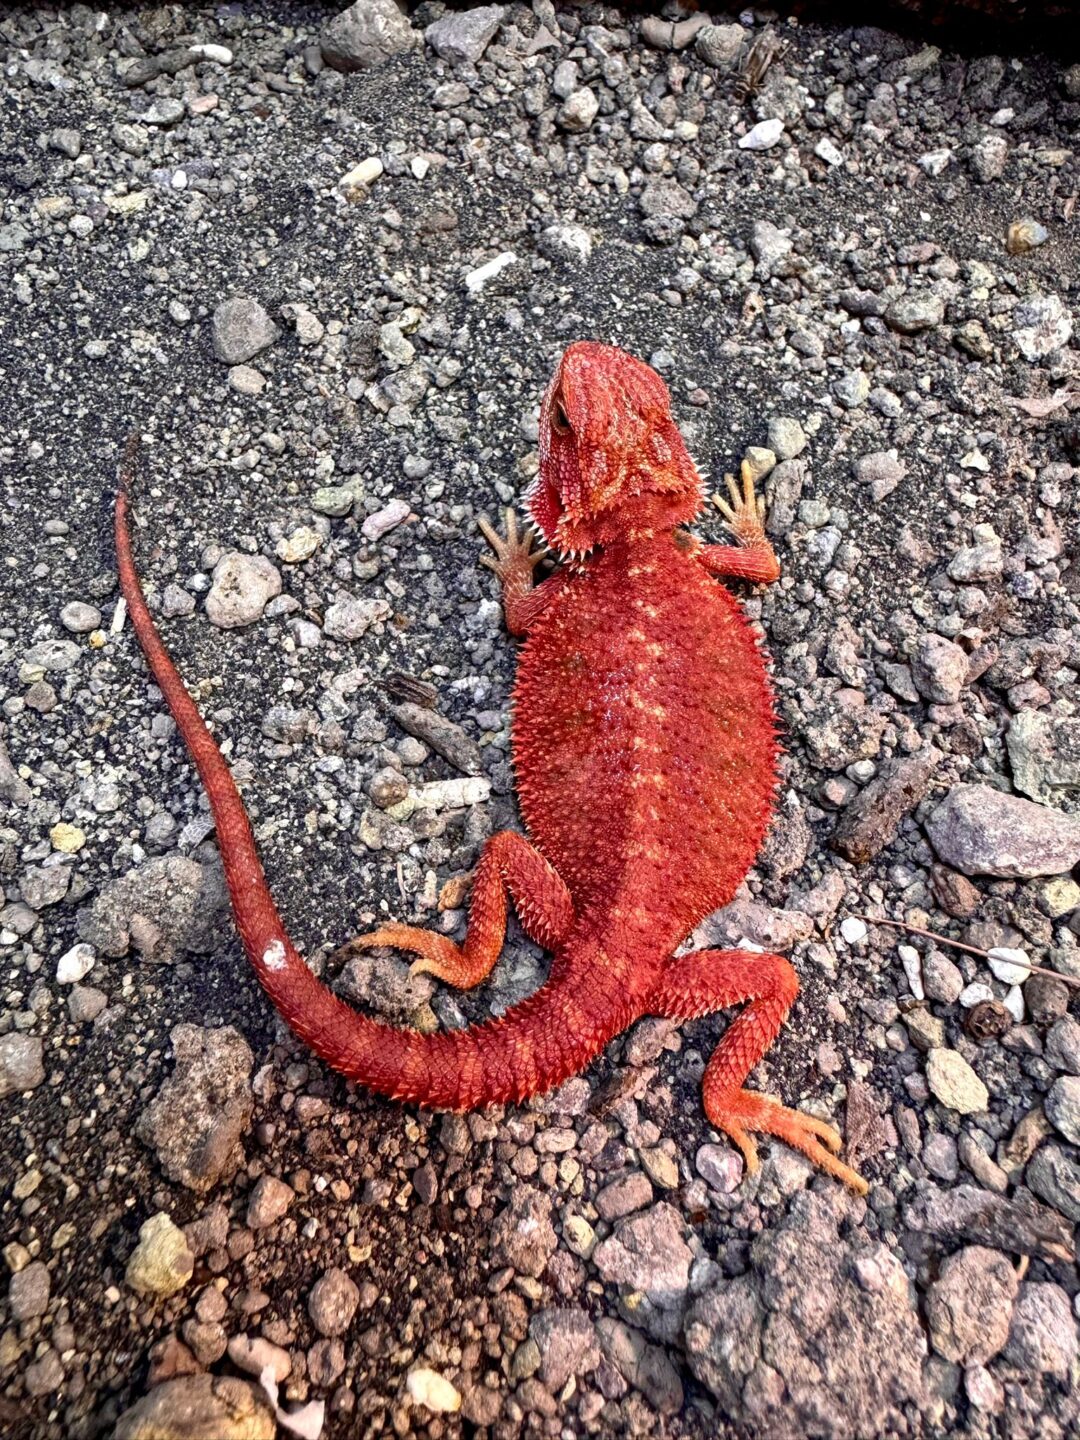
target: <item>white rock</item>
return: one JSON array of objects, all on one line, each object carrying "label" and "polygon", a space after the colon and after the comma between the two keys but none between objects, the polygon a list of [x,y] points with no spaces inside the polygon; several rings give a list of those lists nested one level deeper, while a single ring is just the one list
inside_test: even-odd
[{"label": "white rock", "polygon": [[376,156],[372,156],[360,162],[343,176],[338,183],[339,190],[353,198],[357,198],[366,192],[369,186],[381,177],[384,171],[383,162]]},{"label": "white rock", "polygon": [[845,942],[850,945],[860,944],[867,936],[867,928],[864,922],[856,917],[848,916],[840,924],[840,933]]},{"label": "white rock", "polygon": [[1031,962],[1025,950],[1006,947],[994,947],[988,953],[988,963],[996,978],[1004,984],[1012,986],[1023,984],[1031,975]]},{"label": "white rock", "polygon": [[488,281],[493,278],[510,265],[516,263],[518,257],[512,252],[507,251],[501,253],[485,264],[465,275],[465,287],[472,293],[479,293]]},{"label": "white rock", "polygon": [[461,1395],[449,1380],[430,1368],[421,1367],[410,1372],[406,1381],[407,1391],[414,1402],[434,1411],[441,1412],[457,1412],[461,1405]]},{"label": "white rock", "polygon": [[1025,1012],[1023,993],[1020,985],[1013,985],[1003,997],[1002,1002],[1005,1007],[1013,1017],[1017,1024],[1023,1023]]},{"label": "white rock", "polygon": [[410,793],[418,809],[440,810],[461,808],[481,803],[489,798],[491,785],[486,777],[461,777],[427,783],[413,787]]},{"label": "white rock", "polygon": [[991,987],[983,982],[972,982],[963,989],[958,997],[960,1005],[964,1008],[970,1009],[981,1003],[991,1001],[995,998]]},{"label": "white rock", "polygon": [[199,43],[189,47],[190,53],[196,57],[223,65],[231,65],[233,58],[233,52],[228,48],[222,45],[211,43]]},{"label": "white rock", "polygon": [[843,153],[830,138],[824,137],[815,147],[814,153],[827,164],[834,167],[843,163],[844,157]]},{"label": "white rock", "polygon": [[784,122],[777,118],[762,120],[737,141],[738,148],[752,150],[763,150],[771,148],[777,144],[784,131]]},{"label": "white rock", "polygon": [[921,963],[921,956],[915,947],[906,944],[897,947],[912,995],[918,1000],[923,1000],[925,996],[922,978]]},{"label": "white rock", "polygon": [[941,149],[921,155],[917,162],[920,168],[928,175],[934,177],[940,176],[950,163],[953,157],[953,152],[948,149]]},{"label": "white rock", "polygon": [[78,943],[68,950],[59,960],[57,964],[56,979],[58,984],[74,984],[82,981],[94,966],[96,957],[93,947],[86,943]]}]

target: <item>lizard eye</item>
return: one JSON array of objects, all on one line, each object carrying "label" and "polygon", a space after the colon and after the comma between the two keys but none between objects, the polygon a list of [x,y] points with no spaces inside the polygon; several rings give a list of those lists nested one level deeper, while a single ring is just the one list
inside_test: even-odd
[{"label": "lizard eye", "polygon": [[561,401],[556,400],[553,405],[551,415],[551,424],[554,431],[559,434],[567,434],[570,430],[570,423],[564,407]]}]

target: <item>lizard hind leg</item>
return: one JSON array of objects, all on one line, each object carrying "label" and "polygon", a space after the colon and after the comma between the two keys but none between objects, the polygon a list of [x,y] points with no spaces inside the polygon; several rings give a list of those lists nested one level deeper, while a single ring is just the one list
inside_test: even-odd
[{"label": "lizard hind leg", "polygon": [[412,965],[412,973],[430,973],[458,989],[470,989],[480,984],[494,967],[505,941],[508,895],[512,897],[524,930],[544,948],[555,949],[568,934],[575,916],[569,891],[555,870],[522,834],[506,830],[489,838],[475,872],[466,937],[460,947],[447,937],[426,929],[391,923],[347,943],[347,952],[384,946],[415,952],[421,957]]},{"label": "lizard hind leg", "polygon": [[772,1044],[797,994],[798,980],[790,963],[778,955],[739,951],[705,950],[669,960],[648,1010],[672,1019],[688,1020],[746,1001],[747,1008],[728,1029],[707,1066],[703,1080],[703,1103],[709,1122],[739,1146],[751,1175],[759,1168],[754,1133],[772,1135],[801,1152],[861,1196],[867,1193],[867,1183],[857,1172],[837,1158],[843,1141],[835,1128],[813,1116],[786,1107],[769,1097],[743,1088],[747,1076]]}]

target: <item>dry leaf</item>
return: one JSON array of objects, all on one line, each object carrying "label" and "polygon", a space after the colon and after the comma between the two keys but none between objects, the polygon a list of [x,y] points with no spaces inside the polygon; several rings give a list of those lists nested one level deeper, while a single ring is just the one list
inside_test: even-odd
[{"label": "dry leaf", "polygon": [[1045,418],[1056,410],[1071,403],[1074,399],[1080,399],[1080,392],[1062,388],[1047,397],[1039,397],[1027,398],[1008,396],[1003,397],[1006,404],[1022,411],[1032,418],[1039,419]]}]

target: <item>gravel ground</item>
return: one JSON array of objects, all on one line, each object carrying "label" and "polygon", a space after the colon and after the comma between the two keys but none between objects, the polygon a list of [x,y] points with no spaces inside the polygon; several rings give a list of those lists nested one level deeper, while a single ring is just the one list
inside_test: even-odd
[{"label": "gravel ground", "polygon": [[[328,5],[8,6],[0,20],[3,563],[0,596],[0,1194],[6,1275],[0,1307],[0,1427],[15,1437],[519,1436],[1063,1436],[1080,1426],[1074,1225],[1080,1220],[1080,1026],[1069,1010],[1080,974],[1080,489],[1080,257],[1076,227],[1080,69],[1049,57],[958,54],[877,30],[765,22],[521,4],[458,12],[361,0],[342,21]],[[373,1100],[321,1068],[277,1024],[247,970],[228,916],[206,803],[119,609],[108,518],[119,451],[132,428],[146,436],[136,541],[153,608],[243,787],[279,904],[299,945],[360,1005],[427,1029],[500,1011],[539,983],[545,959],[515,928],[492,982],[467,998],[407,977],[403,961],[332,953],[382,913],[462,932],[464,880],[487,833],[514,821],[506,717],[514,660],[475,532],[476,515],[515,501],[535,470],[537,398],[563,345],[585,336],[625,345],[659,369],[712,487],[747,454],[769,493],[785,578],[746,604],[765,627],[789,747],[778,824],[744,892],[694,937],[700,944],[747,938],[791,953],[804,987],[788,1026],[753,1082],[839,1121],[873,1189],[859,1202],[775,1145],[755,1178],[702,1118],[699,1073],[725,1022],[641,1023],[582,1077],[524,1108],[447,1118]],[[898,918],[965,942],[963,951],[866,921]]]}]

